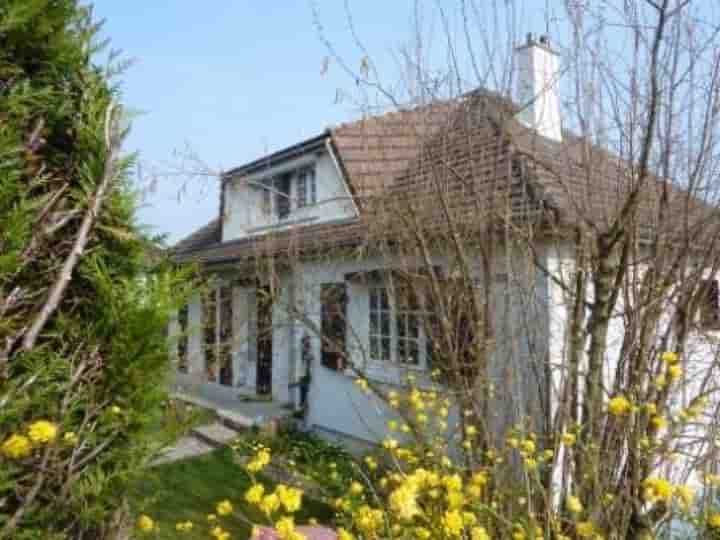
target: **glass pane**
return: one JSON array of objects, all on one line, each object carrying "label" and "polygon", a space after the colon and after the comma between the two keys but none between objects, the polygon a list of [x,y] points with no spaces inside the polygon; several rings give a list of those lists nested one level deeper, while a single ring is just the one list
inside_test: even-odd
[{"label": "glass pane", "polygon": [[380,312],[381,320],[381,332],[383,336],[391,336],[390,325],[390,315],[388,311]]},{"label": "glass pane", "polygon": [[416,314],[408,314],[407,317],[408,334],[409,336],[417,339],[419,336],[419,329],[418,318]]},{"label": "glass pane", "polygon": [[408,353],[407,354],[407,362],[414,365],[419,365],[419,358],[418,341],[408,341],[407,344]]},{"label": "glass pane", "polygon": [[400,313],[397,317],[397,334],[399,338],[407,337],[407,318],[405,314]]},{"label": "glass pane", "polygon": [[378,308],[378,290],[376,289],[370,289],[370,309],[373,310],[377,310]]},{"label": "glass pane", "polygon": [[370,330],[369,330],[371,334],[375,334],[379,333],[378,314],[376,311],[371,311],[370,314]]},{"label": "glass pane", "polygon": [[381,308],[385,310],[389,310],[388,296],[387,292],[385,289],[381,289],[380,292],[381,304]]},{"label": "glass pane", "polygon": [[376,360],[380,359],[379,356],[379,341],[377,337],[371,336],[370,339],[370,356],[371,358]]},{"label": "glass pane", "polygon": [[391,347],[391,342],[390,338],[383,338],[382,341],[382,359],[385,360],[389,360],[391,357],[390,353]]}]

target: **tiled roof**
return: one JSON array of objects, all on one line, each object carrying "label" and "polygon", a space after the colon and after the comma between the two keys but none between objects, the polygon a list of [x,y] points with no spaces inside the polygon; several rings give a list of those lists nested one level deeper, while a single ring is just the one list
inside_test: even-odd
[{"label": "tiled roof", "polygon": [[208,223],[182,239],[175,244],[172,249],[176,252],[189,251],[203,248],[216,243],[220,242],[220,218],[215,218]]}]

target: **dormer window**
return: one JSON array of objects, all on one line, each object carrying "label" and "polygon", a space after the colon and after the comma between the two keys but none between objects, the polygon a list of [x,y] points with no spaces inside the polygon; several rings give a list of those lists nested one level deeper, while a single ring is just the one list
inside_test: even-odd
[{"label": "dormer window", "polygon": [[315,166],[305,166],[300,168],[279,174],[263,181],[262,208],[263,214],[274,217],[280,220],[287,219],[293,210],[314,205],[317,201]]}]

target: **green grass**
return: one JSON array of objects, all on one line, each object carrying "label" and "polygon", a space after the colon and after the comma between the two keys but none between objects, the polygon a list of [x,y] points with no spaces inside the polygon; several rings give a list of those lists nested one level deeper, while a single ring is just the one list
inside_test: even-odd
[{"label": "green grass", "polygon": [[[249,538],[251,527],[237,515],[241,513],[255,523],[265,523],[258,511],[245,503],[243,496],[249,485],[248,477],[233,461],[232,450],[222,449],[204,456],[162,465],[151,469],[136,490],[135,511],[151,516],[160,526],[159,539],[174,539],[179,537],[195,540],[208,540],[210,527],[206,516],[214,511],[217,502],[228,498],[237,510],[230,516],[218,518],[219,524],[232,534],[233,540]],[[302,510],[296,518],[298,523],[305,523],[309,517],[315,517],[321,522],[329,522],[332,514],[328,506],[304,497]],[[180,535],[175,530],[175,523],[191,520],[195,525],[192,532]],[[265,481],[266,489],[269,483]]]}]

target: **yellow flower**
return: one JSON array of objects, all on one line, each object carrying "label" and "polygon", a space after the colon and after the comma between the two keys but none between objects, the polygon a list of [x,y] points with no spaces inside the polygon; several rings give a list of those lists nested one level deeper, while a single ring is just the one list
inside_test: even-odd
[{"label": "yellow flower", "polygon": [[680,501],[680,505],[684,511],[690,511],[694,498],[694,493],[691,487],[684,485],[679,485],[675,487],[675,494]]},{"label": "yellow flower", "polygon": [[533,440],[529,439],[527,439],[522,442],[521,447],[522,452],[526,453],[527,454],[531,454],[535,452],[536,450],[536,446]]},{"label": "yellow flower", "polygon": [[678,355],[675,352],[667,351],[661,354],[661,360],[665,363],[669,365],[673,365],[677,363],[679,359]]},{"label": "yellow flower", "polygon": [[716,512],[709,515],[707,521],[710,528],[716,529],[720,529],[720,512]]},{"label": "yellow flower", "polygon": [[248,503],[256,505],[260,503],[264,494],[264,485],[256,483],[251,486],[245,493],[245,499]]},{"label": "yellow flower", "polygon": [[465,503],[465,498],[462,492],[456,491],[449,491],[446,496],[447,504],[448,508],[453,509],[458,509],[462,507]]},{"label": "yellow flower", "polygon": [[657,430],[661,430],[667,426],[667,420],[662,416],[653,416],[650,421],[652,426]]},{"label": "yellow flower", "polygon": [[46,444],[52,442],[56,439],[58,430],[57,426],[52,422],[45,420],[39,420],[32,423],[29,428],[28,433],[29,437],[33,443],[40,444]]},{"label": "yellow flower", "polygon": [[279,499],[281,505],[289,512],[297,512],[300,508],[302,504],[302,498],[303,492],[299,489],[285,486],[281,484],[277,486],[275,492]]},{"label": "yellow flower", "polygon": [[609,400],[608,405],[608,412],[614,416],[623,416],[627,415],[630,411],[631,405],[629,401],[625,396],[620,395],[616,396]]},{"label": "yellow flower", "polygon": [[230,538],[230,533],[226,531],[224,531],[221,527],[217,526],[211,530],[211,536],[212,536],[217,540],[229,540]]},{"label": "yellow flower", "polygon": [[677,365],[670,365],[667,370],[667,374],[669,379],[671,380],[675,380],[679,379],[682,375],[683,374],[683,370],[681,366]]},{"label": "yellow flower", "polygon": [[411,483],[405,483],[394,490],[390,495],[388,501],[391,510],[397,514],[400,519],[405,520],[410,520],[416,515],[421,512],[417,503],[417,496],[418,494],[417,487]]},{"label": "yellow flower", "polygon": [[262,499],[259,505],[260,509],[266,514],[270,514],[275,511],[279,509],[281,503],[278,495],[274,493],[266,496]]},{"label": "yellow flower", "polygon": [[115,415],[119,415],[122,413],[122,409],[118,406],[117,405],[113,405],[110,409],[111,413]]},{"label": "yellow flower", "polygon": [[594,526],[591,522],[587,521],[578,522],[575,527],[577,535],[581,538],[588,538],[593,536],[595,532]]},{"label": "yellow flower", "polygon": [[383,447],[389,450],[393,450],[397,448],[398,446],[398,441],[394,439],[390,438],[388,438],[383,441]]},{"label": "yellow flower", "polygon": [[468,437],[475,437],[477,434],[477,428],[473,425],[468,425],[466,428],[466,433]]},{"label": "yellow flower", "polygon": [[343,528],[339,528],[337,531],[337,540],[354,540],[354,539],[353,535]]},{"label": "yellow flower", "polygon": [[364,488],[359,482],[353,481],[350,486],[350,493],[355,495],[359,495],[363,493],[364,489]]},{"label": "yellow flower", "polygon": [[71,445],[76,445],[78,441],[77,433],[70,431],[63,434],[63,440],[66,444]]},{"label": "yellow flower", "polygon": [[567,498],[566,505],[567,509],[572,513],[577,514],[583,511],[583,506],[580,500],[577,496],[572,495]]},{"label": "yellow flower", "polygon": [[20,459],[30,455],[32,448],[30,441],[27,437],[17,434],[13,434],[3,443],[0,449],[3,455],[11,459]]},{"label": "yellow flower", "polygon": [[536,459],[532,458],[525,458],[524,461],[525,466],[528,471],[533,471],[537,469],[538,465],[538,463]]},{"label": "yellow flower", "polygon": [[463,522],[466,527],[470,527],[474,526],[477,522],[477,517],[474,513],[470,512],[463,512],[462,516],[463,518]]},{"label": "yellow flower", "polygon": [[281,540],[290,540],[290,539],[295,531],[294,521],[292,517],[283,517],[276,522],[275,526],[276,532],[278,536]]},{"label": "yellow flower", "polygon": [[459,474],[455,474],[451,475],[446,475],[443,479],[443,483],[448,491],[457,491],[461,490],[463,486],[462,479]]},{"label": "yellow flower", "polygon": [[450,510],[445,512],[442,521],[443,529],[448,536],[460,536],[462,533],[464,525],[462,516],[460,512],[456,510]]},{"label": "yellow flower", "polygon": [[644,492],[643,493],[644,499],[649,502],[664,501],[670,502],[673,492],[672,485],[668,480],[660,478],[651,477],[646,479],[643,483]]},{"label": "yellow flower", "polygon": [[255,456],[245,466],[247,470],[254,473],[262,470],[266,466],[270,463],[271,457],[270,451],[264,448],[259,450]]},{"label": "yellow flower", "polygon": [[218,503],[216,507],[216,511],[218,515],[223,516],[230,514],[233,510],[233,507],[230,501],[226,499]]},{"label": "yellow flower", "polygon": [[414,534],[417,539],[422,540],[427,540],[431,537],[431,533],[427,528],[423,527],[416,527],[414,530]]},{"label": "yellow flower", "polygon": [[570,447],[574,445],[576,441],[576,437],[573,433],[565,432],[562,436],[561,440],[564,445]]},{"label": "yellow flower", "polygon": [[185,521],[187,522],[181,522],[176,524],[175,528],[177,532],[190,532],[193,528],[194,524],[190,521]]},{"label": "yellow flower", "polygon": [[217,520],[217,518],[216,514],[211,514],[213,513],[209,514],[208,514],[206,518],[208,522],[213,522]]},{"label": "yellow flower", "polygon": [[481,526],[471,528],[471,540],[491,540],[491,539],[485,528]]},{"label": "yellow flower", "polygon": [[373,509],[366,505],[362,505],[355,514],[355,521],[357,526],[366,537],[376,537],[375,532],[384,524],[384,516],[382,511],[378,509]]},{"label": "yellow flower", "polygon": [[137,524],[138,528],[143,532],[147,533],[152,532],[155,528],[155,524],[152,518],[142,513],[138,519]]},{"label": "yellow flower", "polygon": [[658,389],[662,390],[663,389],[667,386],[667,378],[662,374],[655,378],[655,385]]},{"label": "yellow flower", "polygon": [[363,378],[358,378],[355,382],[355,383],[362,391],[366,392],[369,390],[369,386],[367,380]]}]

